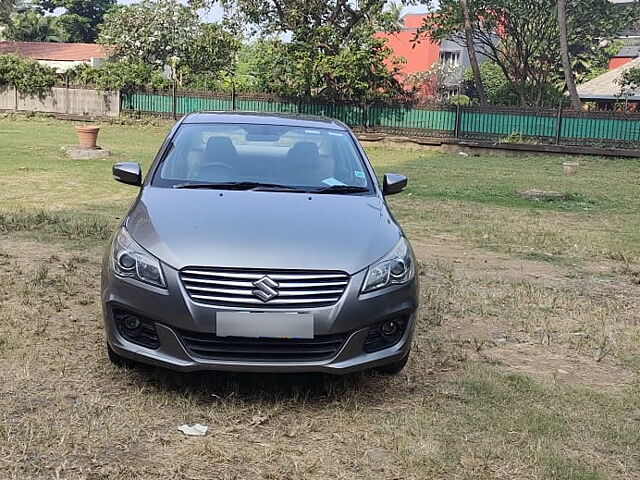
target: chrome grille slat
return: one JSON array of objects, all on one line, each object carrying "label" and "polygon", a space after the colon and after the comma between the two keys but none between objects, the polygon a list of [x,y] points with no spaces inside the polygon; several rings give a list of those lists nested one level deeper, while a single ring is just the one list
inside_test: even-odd
[{"label": "chrome grille slat", "polygon": [[217,270],[208,270],[204,269],[199,271],[191,269],[185,269],[181,273],[192,275],[202,275],[212,277],[235,278],[245,278],[255,280],[257,280],[268,273],[271,278],[276,281],[285,280],[308,280],[327,279],[331,278],[340,279],[344,278],[348,275],[342,273],[332,274],[321,273],[317,274],[280,274],[264,272],[234,272],[232,271],[228,272]]},{"label": "chrome grille slat", "polygon": [[296,304],[297,308],[302,304],[313,304],[314,306],[319,303],[327,303],[331,304],[336,302],[339,298],[329,299],[324,298],[316,300],[304,299],[293,299],[289,298],[285,299],[276,298],[266,303],[256,298],[254,299],[244,298],[202,295],[191,295],[192,298],[200,300],[215,302],[234,303],[234,306],[240,306],[244,304],[249,304],[252,306],[258,305],[267,307],[273,305],[277,305],[281,307],[283,305]]},{"label": "chrome grille slat", "polygon": [[[329,272],[325,271],[315,272],[305,271],[225,269],[202,267],[187,267],[180,272],[180,278],[184,287],[192,300],[209,305],[268,309],[275,308],[284,309],[288,307],[297,308],[329,306],[336,303],[343,294],[349,282],[349,276],[343,272]],[[257,288],[253,283],[267,276],[278,284],[275,289],[279,295],[265,302],[253,293]]]},{"label": "chrome grille slat", "polygon": [[[340,294],[342,293],[343,289],[334,290],[300,290],[292,291],[280,290],[279,297],[306,296],[322,296]],[[208,292],[215,293],[247,296],[252,295],[253,289],[246,290],[244,289],[231,289],[217,288],[203,287],[189,286],[189,291],[194,290],[200,292]]]},{"label": "chrome grille slat", "polygon": [[[182,281],[185,283],[219,285],[225,287],[235,287],[254,288],[252,281],[241,281],[219,280],[214,280],[206,278],[199,278],[182,275]],[[279,282],[281,289],[310,288],[317,287],[343,287],[347,285],[348,280],[340,280],[342,281],[319,282],[315,283],[305,282]]]}]

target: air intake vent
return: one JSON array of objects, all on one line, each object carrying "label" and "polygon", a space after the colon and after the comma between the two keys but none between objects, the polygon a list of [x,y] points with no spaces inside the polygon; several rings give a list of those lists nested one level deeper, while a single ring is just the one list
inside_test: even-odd
[{"label": "air intake vent", "polygon": [[234,360],[273,361],[314,361],[332,358],[336,355],[346,338],[346,334],[319,336],[313,339],[284,339],[225,337],[218,337],[212,334],[184,331],[178,331],[179,335],[183,343],[190,353],[196,356],[214,360]]}]

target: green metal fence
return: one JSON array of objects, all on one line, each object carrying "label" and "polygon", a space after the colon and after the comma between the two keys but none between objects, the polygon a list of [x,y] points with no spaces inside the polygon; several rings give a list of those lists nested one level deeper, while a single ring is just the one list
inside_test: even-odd
[{"label": "green metal fence", "polygon": [[546,109],[530,109],[495,107],[461,107],[447,106],[414,107],[407,105],[393,105],[381,104],[365,105],[343,102],[321,102],[305,99],[283,99],[271,96],[253,96],[239,95],[234,98],[229,94],[177,92],[174,100],[172,93],[156,93],[139,92],[121,94],[121,111],[158,115],[181,115],[196,111],[223,111],[238,110],[262,112],[278,112],[320,115],[338,119],[351,126],[373,132],[381,132],[428,137],[454,138],[498,142],[534,141],[540,143],[627,148],[640,148],[640,114],[617,112],[581,112]]}]

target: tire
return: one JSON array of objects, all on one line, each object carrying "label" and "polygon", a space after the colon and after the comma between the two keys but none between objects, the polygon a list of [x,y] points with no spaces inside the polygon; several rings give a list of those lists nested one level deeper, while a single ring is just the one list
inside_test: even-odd
[{"label": "tire", "polygon": [[396,362],[381,366],[376,368],[376,371],[383,374],[390,375],[397,375],[403,370],[407,363],[409,358],[409,353],[404,358]]},{"label": "tire", "polygon": [[123,357],[115,352],[107,342],[107,352],[110,362],[114,365],[118,367],[130,367],[134,364],[130,359]]}]

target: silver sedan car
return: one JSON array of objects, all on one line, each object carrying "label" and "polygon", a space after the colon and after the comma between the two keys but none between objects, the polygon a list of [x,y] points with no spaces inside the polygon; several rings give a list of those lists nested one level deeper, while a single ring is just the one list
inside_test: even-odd
[{"label": "silver sedan car", "polygon": [[112,169],[117,181],[141,187],[138,197],[110,242],[102,270],[102,300],[109,358],[116,364],[137,361],[181,371],[210,370],[265,372],[320,372],[342,374],[374,367],[393,374],[404,368],[410,350],[418,300],[416,265],[411,246],[386,205],[385,196],[400,192],[408,184],[405,176],[387,173],[380,187],[363,149],[347,126],[337,121],[319,117],[247,113],[190,113],[175,125],[160,149],[144,181],[138,163],[120,163]]}]

